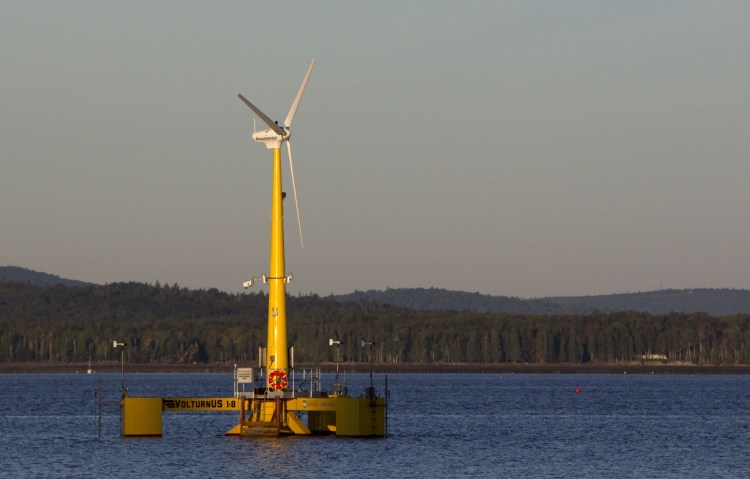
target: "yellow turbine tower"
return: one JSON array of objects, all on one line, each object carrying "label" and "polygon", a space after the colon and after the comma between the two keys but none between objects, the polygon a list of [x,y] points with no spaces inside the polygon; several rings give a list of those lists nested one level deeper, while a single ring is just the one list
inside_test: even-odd
[{"label": "yellow turbine tower", "polygon": [[269,274],[248,280],[244,284],[245,288],[251,287],[256,280],[261,280],[269,285],[268,322],[268,335],[265,359],[266,369],[266,386],[269,391],[286,391],[289,383],[289,368],[286,315],[286,285],[292,278],[291,274],[287,275],[285,271],[282,176],[281,171],[281,145],[286,142],[289,159],[301,243],[303,247],[300,221],[290,142],[291,132],[290,128],[315,63],[313,58],[282,127],[271,119],[242,95],[237,96],[270,127],[260,131],[254,131],[251,137],[253,141],[265,144],[267,149],[273,150],[273,175]]}]

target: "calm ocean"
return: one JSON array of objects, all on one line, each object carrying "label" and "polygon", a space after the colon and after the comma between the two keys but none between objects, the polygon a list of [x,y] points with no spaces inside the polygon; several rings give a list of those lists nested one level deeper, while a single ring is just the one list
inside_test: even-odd
[{"label": "calm ocean", "polygon": [[[106,401],[117,401],[120,375],[48,375],[0,374],[0,478],[135,478],[158,477],[191,478],[309,477],[334,478],[404,477],[595,478],[750,478],[750,376],[625,375],[391,374],[389,380],[391,395],[388,439],[349,439],[326,437],[265,439],[222,436],[236,421],[235,413],[164,413],[163,439],[122,439],[119,435],[119,408],[104,409],[102,436],[98,438],[96,390],[102,377]],[[196,396],[232,396],[232,374],[135,374],[125,376],[131,395]],[[358,391],[370,380],[367,374],[348,375],[350,391]],[[376,375],[376,385],[382,392],[383,376]]]}]

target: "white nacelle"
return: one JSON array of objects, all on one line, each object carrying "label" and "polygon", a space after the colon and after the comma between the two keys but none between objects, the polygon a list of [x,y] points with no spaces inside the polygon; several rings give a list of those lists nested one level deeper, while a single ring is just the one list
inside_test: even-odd
[{"label": "white nacelle", "polygon": [[270,128],[264,130],[254,132],[251,136],[253,141],[265,144],[267,149],[271,149],[280,148],[284,140],[288,139],[292,135],[288,129],[284,129],[287,135],[283,136],[278,134]]}]

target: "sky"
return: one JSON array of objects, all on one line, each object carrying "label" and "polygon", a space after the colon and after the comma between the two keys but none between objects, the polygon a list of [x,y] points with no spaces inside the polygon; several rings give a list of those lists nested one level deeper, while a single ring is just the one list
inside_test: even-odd
[{"label": "sky", "polygon": [[[750,288],[750,10],[747,1],[331,1],[4,1],[0,4],[0,263],[97,283],[135,281],[242,292],[242,281],[268,271],[272,154],[261,144],[250,141],[254,115],[236,96],[241,93],[274,119],[284,119],[312,58],[318,59],[292,127],[295,172],[305,249],[300,247],[293,202],[285,201],[286,269],[295,275],[287,290],[292,294],[337,294],[370,289],[429,287],[520,297],[588,295],[685,288]],[[284,155],[284,190],[291,192],[288,164]]]}]

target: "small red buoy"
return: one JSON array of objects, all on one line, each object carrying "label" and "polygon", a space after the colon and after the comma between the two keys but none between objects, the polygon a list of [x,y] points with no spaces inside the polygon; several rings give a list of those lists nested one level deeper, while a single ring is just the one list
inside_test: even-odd
[{"label": "small red buoy", "polygon": [[581,389],[579,388],[575,388],[575,392],[578,393],[582,392],[581,391]]}]

